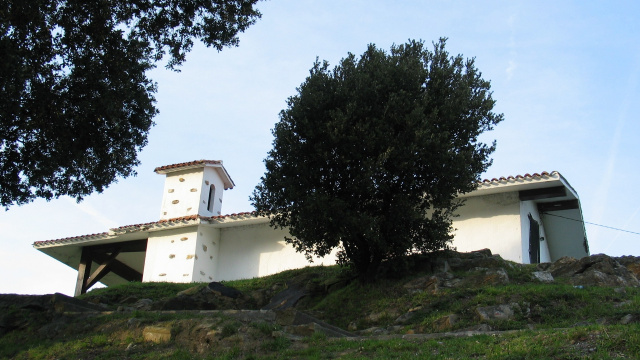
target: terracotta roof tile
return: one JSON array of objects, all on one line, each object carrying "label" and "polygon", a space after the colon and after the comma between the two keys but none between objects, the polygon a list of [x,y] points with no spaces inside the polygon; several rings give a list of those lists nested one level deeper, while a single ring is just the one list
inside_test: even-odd
[{"label": "terracotta roof tile", "polygon": [[76,236],[57,239],[52,240],[38,241],[34,242],[33,246],[37,247],[49,245],[60,244],[71,242],[81,239],[86,239],[105,236],[110,234],[107,232],[97,233],[93,234]]},{"label": "terracotta roof tile", "polygon": [[257,216],[257,212],[253,211],[251,212],[245,212],[214,216],[209,217],[197,215],[192,215],[181,217],[161,220],[153,222],[137,224],[122,226],[117,228],[113,228],[112,231],[122,230],[126,230],[134,228],[139,228],[139,229],[155,225],[166,224],[171,224],[188,221],[196,220],[200,219],[205,221],[214,220],[219,220],[229,218],[244,218],[252,216]]},{"label": "terracotta roof tile", "polygon": [[519,175],[503,177],[498,178],[486,179],[479,181],[479,184],[483,184],[496,183],[508,181],[519,180],[533,180],[544,177],[559,175],[558,171],[552,171],[551,173],[544,171],[540,173],[535,173],[531,174],[527,173],[524,175]]},{"label": "terracotta roof tile", "polygon": [[195,215],[191,215],[189,216],[179,217],[177,218],[165,219],[153,222],[144,223],[138,224],[127,225],[111,229],[111,230],[115,231],[122,230],[127,230],[133,228],[143,228],[154,225],[163,224],[168,224],[196,220],[202,217]]},{"label": "terracotta roof tile", "polygon": [[[196,215],[193,215],[150,222],[137,224],[127,225],[111,229],[112,232],[134,231],[143,231],[155,225],[170,225],[178,223],[196,220],[210,221],[213,220],[235,219],[253,217],[258,217],[257,212],[254,211],[250,212],[244,212],[208,217]],[[90,239],[96,237],[109,236],[111,232],[103,232],[101,233],[76,236],[58,239],[42,241],[37,241],[33,243],[33,247],[40,247],[50,245],[57,245],[69,243],[81,240]]]},{"label": "terracotta roof tile", "polygon": [[203,219],[221,219],[238,217],[257,216],[257,212],[256,211],[252,211],[250,212],[246,212],[234,213],[225,215],[221,215],[209,217],[203,217]]},{"label": "terracotta roof tile", "polygon": [[186,162],[162,166],[155,168],[154,171],[159,174],[164,174],[175,171],[178,171],[182,169],[188,169],[199,168],[203,167],[207,165],[219,165],[216,169],[223,180],[225,190],[232,189],[235,185],[233,181],[225,168],[224,168],[222,160],[196,160],[194,161]]},{"label": "terracotta roof tile", "polygon": [[206,164],[219,165],[223,164],[221,160],[195,160],[197,161],[193,161],[180,163],[168,165],[158,167],[154,169],[154,172],[164,171],[167,170],[178,169],[184,167],[192,166],[197,165],[204,165]]}]

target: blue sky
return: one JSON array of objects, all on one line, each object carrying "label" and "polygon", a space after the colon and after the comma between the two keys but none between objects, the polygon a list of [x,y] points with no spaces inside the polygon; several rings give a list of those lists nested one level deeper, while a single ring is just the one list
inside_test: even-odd
[{"label": "blue sky", "polygon": [[[579,193],[585,221],[640,232],[640,197],[636,182],[640,179],[640,124],[637,107],[640,102],[640,2],[631,1],[396,1],[271,0],[258,3],[264,17],[241,36],[240,46],[219,52],[197,45],[178,74],[159,67],[149,75],[158,83],[157,104],[160,112],[150,133],[148,146],[141,152],[137,177],[122,179],[101,194],[94,194],[78,205],[70,198],[36,202],[0,213],[0,293],[73,293],[76,271],[31,248],[32,242],[106,231],[110,227],[154,221],[159,218],[163,177],[152,172],[157,166],[199,159],[221,159],[237,186],[224,194],[223,213],[251,211],[248,197],[264,172],[263,160],[272,143],[271,131],[285,102],[305,78],[317,56],[334,65],[349,52],[360,55],[371,42],[384,49],[411,39],[421,39],[428,43],[446,36],[448,52],[474,58],[485,79],[491,81],[497,111],[505,114],[505,120],[484,137],[485,141],[497,140],[497,151],[493,154],[494,164],[482,178],[558,170]],[[586,225],[591,253],[640,256],[640,235]]]}]

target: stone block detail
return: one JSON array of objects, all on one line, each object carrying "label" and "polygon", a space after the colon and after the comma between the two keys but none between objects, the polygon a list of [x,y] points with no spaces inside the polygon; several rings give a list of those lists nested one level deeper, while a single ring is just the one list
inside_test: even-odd
[{"label": "stone block detail", "polygon": [[172,337],[171,332],[171,326],[146,326],[143,331],[143,336],[145,341],[152,342],[160,344],[161,343],[166,343],[170,341]]}]

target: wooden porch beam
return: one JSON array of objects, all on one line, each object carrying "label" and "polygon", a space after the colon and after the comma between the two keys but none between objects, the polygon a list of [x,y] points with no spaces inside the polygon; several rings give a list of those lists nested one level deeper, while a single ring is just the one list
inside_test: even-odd
[{"label": "wooden porch beam", "polygon": [[109,266],[121,252],[119,250],[111,253],[103,263],[102,261],[99,267],[95,270],[87,280],[86,289],[90,288],[103,278],[105,275],[109,273]]},{"label": "wooden porch beam", "polygon": [[[115,274],[121,277],[127,281],[142,281],[143,274],[114,258],[109,265],[109,270]],[[105,262],[108,257],[106,254],[94,254],[95,260],[101,263]]]},{"label": "wooden porch beam", "polygon": [[132,252],[145,252],[147,245],[147,239],[142,240],[136,240],[124,242],[107,244],[89,246],[90,251],[95,252],[110,253],[118,249],[121,253]]},{"label": "wooden porch beam", "polygon": [[87,287],[85,286],[90,275],[92,260],[91,254],[85,246],[81,250],[81,256],[79,265],[78,269],[78,273],[75,291],[73,296],[78,296],[86,293]]},{"label": "wooden porch beam", "polygon": [[564,186],[557,186],[555,187],[541,188],[537,189],[525,190],[519,191],[519,201],[537,200],[560,197],[566,196],[566,190]]},{"label": "wooden porch beam", "polygon": [[[115,259],[120,253],[135,252],[145,252],[147,245],[147,239],[100,245],[88,246],[82,248],[75,291],[73,295],[78,296],[83,294],[110,272],[112,272],[128,281],[142,281],[142,274],[134,269]],[[92,274],[91,270],[92,262],[100,264]]]}]

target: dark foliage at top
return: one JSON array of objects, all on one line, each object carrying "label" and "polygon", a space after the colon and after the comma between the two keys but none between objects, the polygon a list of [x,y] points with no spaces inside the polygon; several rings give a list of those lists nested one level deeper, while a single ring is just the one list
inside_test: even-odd
[{"label": "dark foliage at top", "polygon": [[95,0],[89,1],[67,0],[7,0],[0,3],[0,93],[0,205],[5,206],[27,203],[38,197],[49,199],[68,194],[79,199],[95,191],[100,192],[120,176],[125,177],[135,174],[133,167],[138,164],[137,153],[147,143],[147,134],[157,113],[154,96],[156,85],[145,74],[168,53],[167,67],[172,69],[181,64],[197,39],[217,49],[238,44],[238,35],[256,21],[261,14],[253,7],[258,0]]}]

